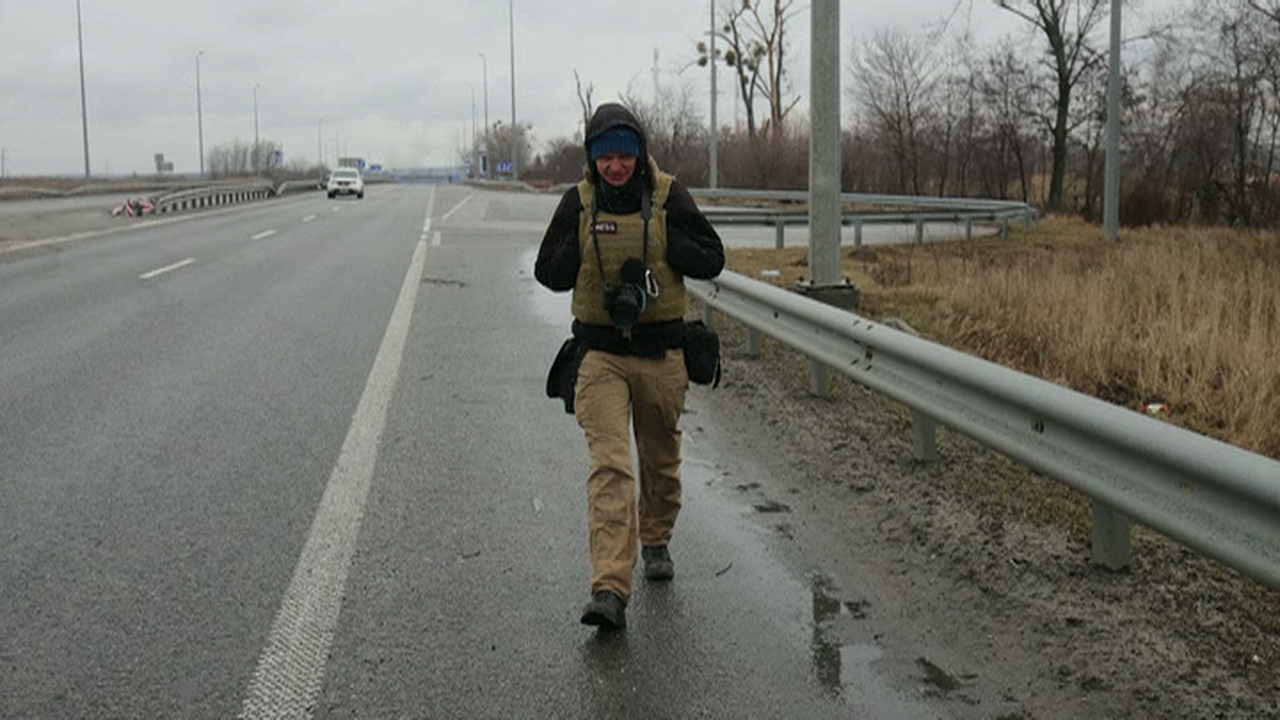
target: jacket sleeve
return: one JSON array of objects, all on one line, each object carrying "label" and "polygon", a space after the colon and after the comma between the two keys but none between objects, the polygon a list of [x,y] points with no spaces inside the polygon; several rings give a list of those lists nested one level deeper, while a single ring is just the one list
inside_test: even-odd
[{"label": "jacket sleeve", "polygon": [[668,230],[667,262],[672,268],[682,275],[698,279],[708,279],[716,277],[723,269],[725,260],[723,244],[717,232],[699,209],[686,188],[680,183],[673,181],[666,205]]},{"label": "jacket sleeve", "polygon": [[581,260],[578,233],[578,225],[581,202],[576,188],[572,188],[564,194],[551,220],[542,240],[535,265],[535,277],[539,283],[553,291],[560,292],[571,290],[576,283]]}]

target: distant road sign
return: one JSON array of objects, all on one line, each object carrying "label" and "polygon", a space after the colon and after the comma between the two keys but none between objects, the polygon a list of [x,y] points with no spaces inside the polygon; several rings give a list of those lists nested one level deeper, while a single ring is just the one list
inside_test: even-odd
[{"label": "distant road sign", "polygon": [[502,173],[508,173],[512,172],[512,165],[511,161],[499,161],[497,164],[497,172]]},{"label": "distant road sign", "polygon": [[372,164],[369,168],[369,172],[382,172],[382,164]]}]

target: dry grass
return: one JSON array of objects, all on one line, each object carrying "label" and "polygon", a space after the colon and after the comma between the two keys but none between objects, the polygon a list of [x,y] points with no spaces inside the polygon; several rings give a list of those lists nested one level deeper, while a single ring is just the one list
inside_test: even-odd
[{"label": "dry grass", "polygon": [[[844,274],[861,289],[864,314],[872,318],[901,317],[932,340],[1127,407],[1157,401],[1169,404],[1171,421],[1243,448],[1280,459],[1280,333],[1280,234],[1196,228],[1155,228],[1126,232],[1121,243],[1107,242],[1096,227],[1071,219],[1047,218],[1026,238],[1015,232],[1012,239],[869,248],[844,252]],[[734,271],[791,288],[807,274],[806,248],[729,250],[728,267]],[[760,270],[778,270],[778,276],[762,278]]]}]

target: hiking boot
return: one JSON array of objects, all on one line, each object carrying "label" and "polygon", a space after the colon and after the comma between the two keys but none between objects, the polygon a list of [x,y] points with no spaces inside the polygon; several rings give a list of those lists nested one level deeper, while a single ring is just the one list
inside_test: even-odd
[{"label": "hiking boot", "polygon": [[622,598],[610,591],[602,590],[594,593],[591,599],[584,608],[581,620],[582,624],[586,625],[599,626],[602,630],[621,629],[626,627],[625,608],[625,602]]},{"label": "hiking boot", "polygon": [[674,565],[666,545],[656,545],[652,546],[644,546],[641,553],[644,564],[644,575],[647,580],[654,581],[664,581],[671,580],[674,575]]}]

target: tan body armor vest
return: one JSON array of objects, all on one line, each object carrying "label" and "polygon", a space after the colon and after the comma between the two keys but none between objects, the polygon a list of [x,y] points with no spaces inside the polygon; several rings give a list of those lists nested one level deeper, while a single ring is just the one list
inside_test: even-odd
[{"label": "tan body armor vest", "polygon": [[[601,262],[597,263],[596,243],[592,232],[594,196],[594,188],[589,180],[582,180],[578,186],[582,207],[579,220],[580,266],[572,297],[572,314],[580,322],[598,325],[612,325],[605,304],[605,283],[614,288],[620,283],[621,266],[627,258],[645,259],[644,222],[641,211],[623,216],[600,211],[594,220]],[[646,308],[638,320],[640,324],[683,319],[687,308],[686,292],[682,279],[667,263],[667,230],[665,205],[674,177],[660,171],[651,160],[650,167],[656,180],[648,229],[647,265],[658,288],[658,297],[649,296]],[[605,274],[602,282],[601,263]]]}]

